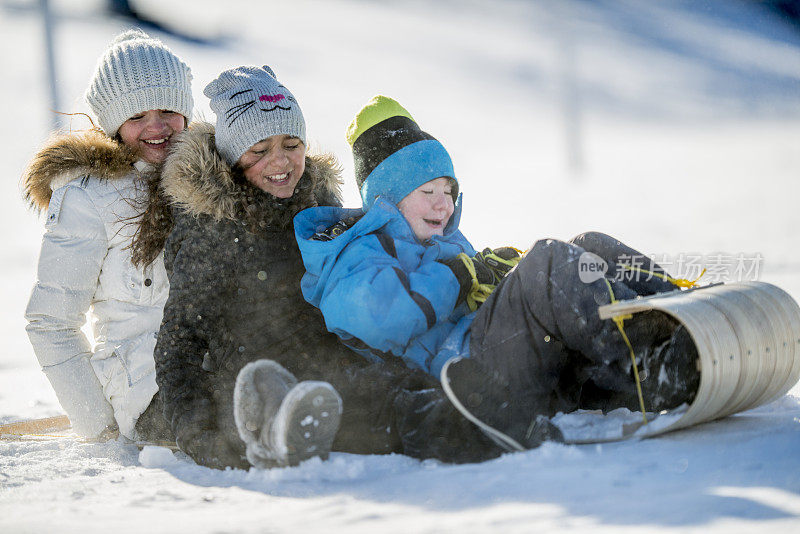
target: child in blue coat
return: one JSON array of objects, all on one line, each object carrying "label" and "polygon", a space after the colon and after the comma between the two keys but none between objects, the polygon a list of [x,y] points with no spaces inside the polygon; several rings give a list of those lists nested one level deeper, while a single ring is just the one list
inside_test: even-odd
[{"label": "child in blue coat", "polygon": [[[452,401],[468,418],[498,434],[509,449],[525,448],[535,427],[541,432],[542,418],[580,408],[640,408],[643,399],[647,410],[668,409],[692,400],[699,384],[694,345],[685,330],[665,315],[654,312],[639,314],[625,324],[630,349],[615,322],[599,320],[596,307],[617,300],[678,289],[664,271],[637,251],[604,234],[592,232],[567,241],[539,240],[522,259],[510,248],[477,252],[458,229],[462,199],[451,160],[443,145],[421,129],[406,110],[390,97],[376,96],[358,114],[348,129],[348,140],[353,148],[356,178],[363,201],[362,209],[323,207],[306,209],[295,217],[295,231],[306,269],[301,285],[305,299],[323,312],[327,328],[353,349],[373,361],[402,359],[406,365],[439,376]],[[606,274],[587,280],[579,265],[589,257],[607,266]],[[630,276],[624,281],[613,275],[638,260],[639,270],[656,276]],[[637,394],[636,371],[628,353],[636,352],[643,398]]]}]

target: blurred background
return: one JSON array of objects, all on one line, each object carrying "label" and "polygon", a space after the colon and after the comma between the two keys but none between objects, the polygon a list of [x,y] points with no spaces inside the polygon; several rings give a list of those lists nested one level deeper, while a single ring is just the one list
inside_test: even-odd
[{"label": "blurred background", "polygon": [[289,2],[231,0],[113,1],[99,0],[0,0],[0,97],[5,127],[0,135],[2,182],[0,197],[0,282],[3,293],[0,327],[5,343],[0,360],[0,387],[26,385],[36,400],[28,407],[2,406],[0,415],[52,411],[52,399],[24,334],[23,312],[34,278],[43,222],[23,205],[18,181],[25,165],[54,128],[89,128],[86,118],[58,116],[50,111],[89,112],[82,96],[98,57],[118,32],[137,26],[163,40],[193,68],[196,117],[214,120],[202,88],[224,69],[241,64],[268,64],[297,97],[305,114],[312,149],[333,152],[344,167],[346,205],[360,205],[352,177],[352,160],[343,132],[358,109],[375,93],[394,97],[451,152],[464,196],[463,232],[478,247],[511,244],[523,249],[542,237],[565,239],[585,230],[605,231],[652,255],[676,275],[689,276],[706,266],[706,281],[758,279],[778,284],[800,299],[800,209],[800,27],[798,2],[741,0],[382,0],[293,0]]}]

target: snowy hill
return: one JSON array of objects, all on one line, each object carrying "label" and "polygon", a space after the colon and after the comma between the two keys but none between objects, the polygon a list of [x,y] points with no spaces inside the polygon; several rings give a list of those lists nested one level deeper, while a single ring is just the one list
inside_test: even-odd
[{"label": "snowy hill", "polygon": [[[198,113],[212,117],[201,88],[221,70],[239,64],[269,64],[301,101],[314,147],[335,153],[351,178],[352,164],[343,131],[354,113],[375,93],[395,96],[451,152],[466,200],[461,229],[477,246],[511,244],[524,248],[543,236],[565,239],[588,229],[605,231],[658,258],[679,275],[701,264],[710,268],[706,281],[754,278],[777,284],[800,300],[800,285],[800,32],[754,1],[551,0],[423,0],[249,2],[244,0],[132,1],[144,13],[190,33],[213,36],[212,44],[157,34],[193,66]],[[122,443],[80,444],[69,438],[39,443],[0,443],[0,532],[458,532],[798,532],[800,520],[800,385],[788,395],[766,407],[654,439],[588,446],[550,445],[478,465],[453,466],[404,458],[337,454],[290,469],[219,472],[199,467],[162,449],[138,450]],[[18,176],[50,128],[41,21],[34,0],[0,0],[0,89],[6,126],[2,139],[0,212],[3,355],[0,359],[0,423],[59,414],[60,408],[28,344],[22,315],[34,278],[42,224],[21,202]],[[99,53],[127,23],[103,16],[100,0],[53,0],[60,111],[87,112],[81,96]],[[347,183],[346,202],[356,205],[355,185]],[[85,120],[72,118],[73,128],[87,127]]]}]

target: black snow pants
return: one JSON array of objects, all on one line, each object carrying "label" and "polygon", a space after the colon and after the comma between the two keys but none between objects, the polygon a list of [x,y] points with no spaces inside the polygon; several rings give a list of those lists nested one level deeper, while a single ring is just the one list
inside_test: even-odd
[{"label": "black snow pants", "polygon": [[[558,412],[569,412],[578,408],[609,409],[622,406],[638,409],[629,351],[615,323],[598,317],[598,307],[611,302],[610,286],[617,300],[675,290],[676,286],[662,279],[624,269],[623,265],[634,265],[647,271],[665,274],[664,270],[637,251],[604,234],[593,232],[579,235],[569,242],[550,240],[539,240],[500,284],[479,310],[471,327],[470,356],[502,383],[508,394],[508,409],[514,411],[513,418],[531,418],[536,415],[551,416]],[[663,314],[642,313],[625,322],[626,333],[634,347],[653,346],[668,340],[675,327],[674,321]],[[607,270],[598,269],[598,257],[606,263]]]},{"label": "black snow pants", "polygon": [[503,451],[481,431],[458,412],[445,395],[439,380],[421,371],[407,368],[401,360],[371,364],[365,367],[344,369],[327,378],[342,396],[344,408],[341,425],[333,446],[334,451],[369,454],[397,453],[420,459],[435,459],[450,463],[480,462],[499,456]]},{"label": "black snow pants", "polygon": [[165,441],[170,442],[176,440],[169,424],[163,414],[163,404],[160,393],[156,392],[146,410],[141,414],[137,420],[135,428],[140,438],[146,441],[153,442]]}]

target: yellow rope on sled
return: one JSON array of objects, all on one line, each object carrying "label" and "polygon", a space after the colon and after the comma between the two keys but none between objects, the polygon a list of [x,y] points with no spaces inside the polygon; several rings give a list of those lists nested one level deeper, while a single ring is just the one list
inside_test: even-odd
[{"label": "yellow rope on sled", "polygon": [[[648,423],[646,416],[644,400],[635,356],[635,352],[623,326],[624,320],[632,318],[632,314],[613,316],[612,318],[629,350],[630,357],[632,362],[637,393],[644,423]],[[641,268],[628,265],[621,265],[624,269],[641,273],[646,273],[670,282],[675,285],[682,288],[691,288],[695,286],[700,278],[706,273],[705,267],[696,279],[692,280],[671,277],[665,274],[649,271]],[[605,278],[603,278],[607,286],[612,304],[618,302],[614,295],[610,282]]]},{"label": "yellow rope on sled", "polygon": [[[624,320],[632,318],[632,314],[613,316],[612,319],[616,325],[623,339],[629,350],[630,357],[632,362],[637,393],[644,424],[648,424],[640,379],[636,362],[635,353],[631,343],[623,327]],[[610,296],[611,304],[618,302],[613,292],[610,282],[604,277],[603,279],[607,286]]]},{"label": "yellow rope on sled", "polygon": [[695,280],[691,280],[680,278],[674,278],[664,274],[646,270],[638,267],[627,265],[622,265],[621,267],[629,271],[635,271],[641,273],[645,273],[667,281],[681,288],[691,288],[695,286],[700,278],[705,274],[707,268],[704,268],[700,274]]},{"label": "yellow rope on sled", "polygon": [[65,434],[39,433],[8,432],[6,433],[0,434],[0,440],[5,439],[11,439],[23,437],[40,438],[62,438],[75,437]]}]

